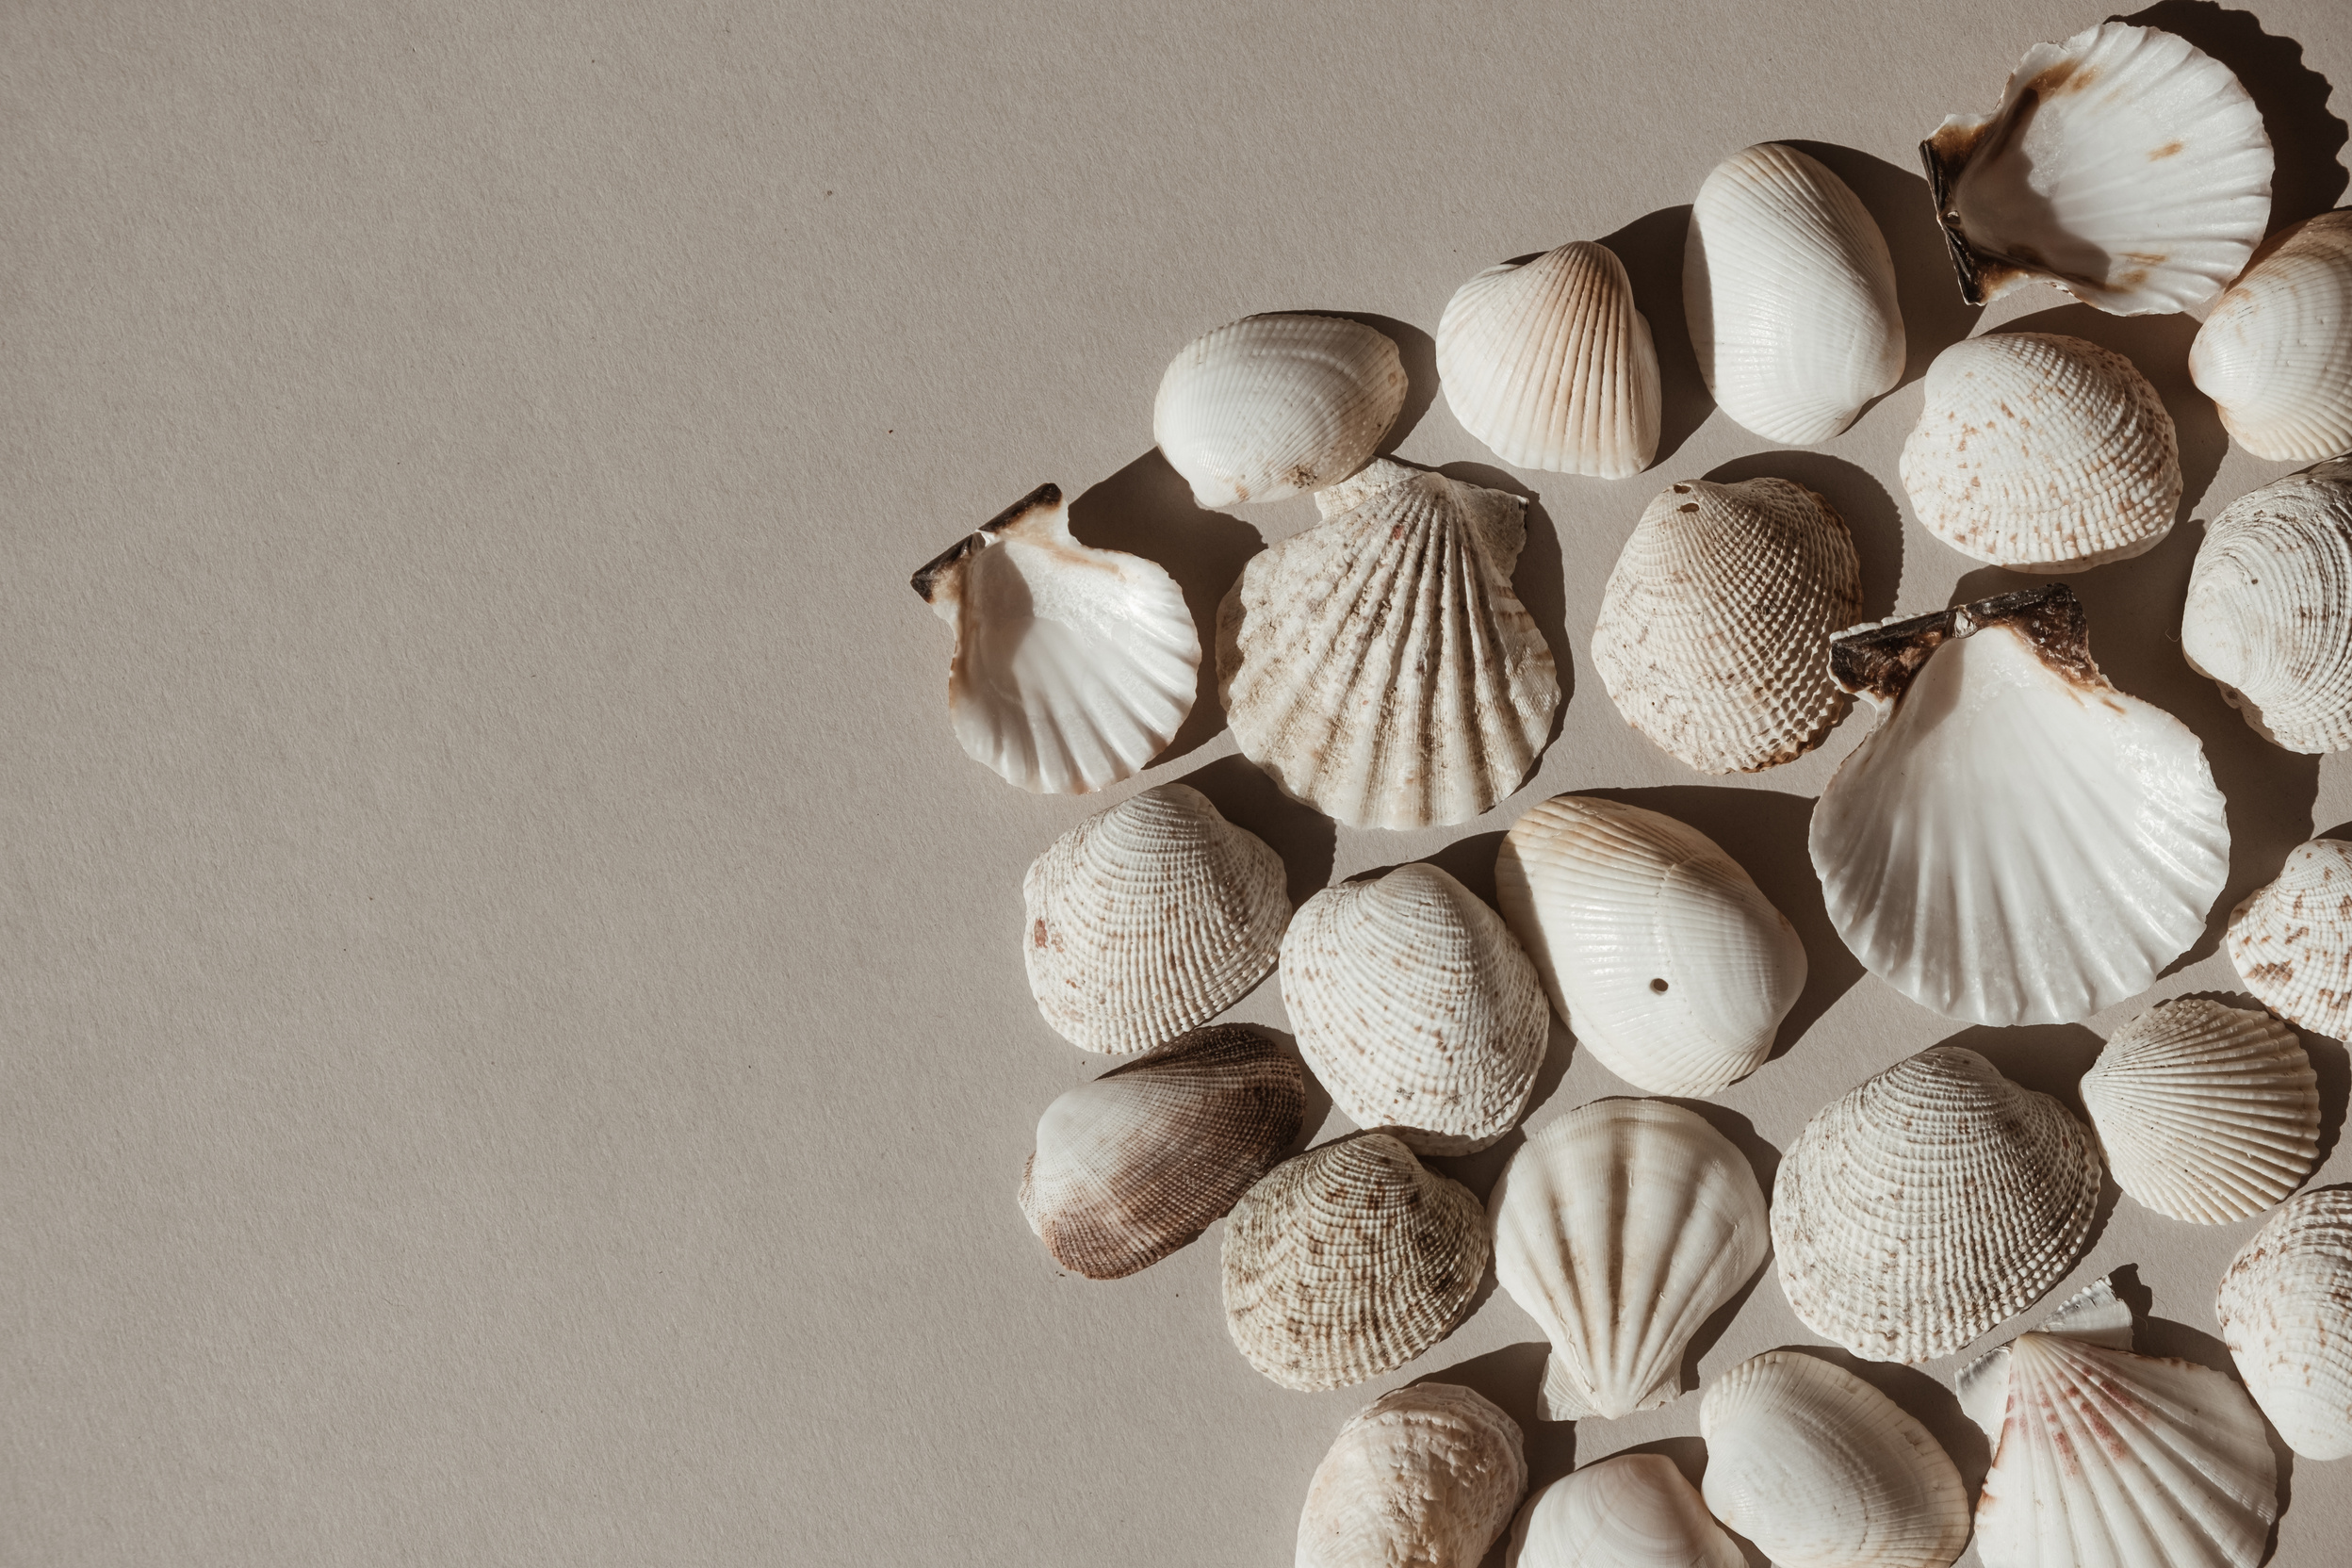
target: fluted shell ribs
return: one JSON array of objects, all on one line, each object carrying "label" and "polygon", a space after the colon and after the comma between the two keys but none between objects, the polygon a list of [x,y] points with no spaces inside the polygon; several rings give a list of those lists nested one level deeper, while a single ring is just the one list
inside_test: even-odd
[{"label": "fluted shell ribs", "polygon": [[2335,1186],[2299,1196],[2287,1202],[2252,1238],[2226,1272],[2217,1294],[2216,1312],[2224,1340],[2255,1401],[2296,1454],[2322,1461],[2352,1457],[2352,1188]]},{"label": "fluted shell ribs", "polygon": [[1591,1102],[1547,1123],[1514,1154],[1490,1197],[1497,1282],[1545,1331],[1553,1348],[1538,1401],[1543,1420],[1613,1417],[1667,1404],[1678,1396],[1683,1352],[1705,1321],[1749,1281],[1765,1258],[1769,1231],[1764,1196],[1744,1155],[1696,1114],[1662,1101],[1620,1099]]},{"label": "fluted shell ribs", "polygon": [[1878,725],[1824,788],[1811,820],[1810,851],[1838,933],[1869,969],[1931,1010],[1989,1025],[2073,1021],[2138,993],[2198,938],[2229,871],[2226,808],[2195,734],[2163,710],[2114,689],[2090,659],[2086,623],[2071,588],[2055,583],[1832,638],[1832,674],[1880,708]]},{"label": "fluted shell ribs", "polygon": [[1537,805],[1514,824],[1496,855],[1497,898],[1505,918],[1535,964],[1553,1005],[1581,1042],[1618,1077],[1652,1094],[1706,1095],[1754,1070],[1767,1059],[1781,1021],[1804,989],[1808,967],[1801,939],[1740,867],[1699,831],[1655,811],[1596,797],[1563,794]]},{"label": "fluted shell ribs", "polygon": [[1905,364],[1905,341],[1892,261],[1882,233],[1853,190],[1816,159],[1784,143],[1761,143],[1733,155],[1712,170],[1692,205],[1686,241],[1682,288],[1690,335],[1704,379],[1719,406],[1740,425],[1771,440],[1804,446],[1824,441],[1848,427],[1866,403],[1898,384]]},{"label": "fluted shell ribs", "polygon": [[1464,429],[1514,466],[1611,479],[1628,477],[1650,466],[1659,438],[1662,403],[1660,375],[1649,324],[1637,308],[1625,268],[1614,253],[1595,242],[1571,242],[1527,262],[1492,266],[1462,286],[1446,307],[1434,340],[1440,379],[1451,409]]},{"label": "fluted shell ribs", "polygon": [[1290,910],[1283,862],[1263,841],[1226,821],[1207,798],[1187,785],[1168,784],[1145,791],[1077,825],[1033,862],[1022,884],[1027,920],[1022,952],[1032,991],[1048,1024],[1086,1049],[1117,1054],[1141,1050],[1207,1021],[1252,989],[1274,968]]},{"label": "fluted shell ribs", "polygon": [[1222,1291],[1229,1333],[1250,1364],[1275,1382],[1296,1390],[1322,1390],[1356,1383],[1403,1365],[1443,1339],[1465,1315],[1488,1261],[1489,1244],[1478,1200],[1461,1184],[1425,1169],[1401,1141],[1372,1132],[1322,1146],[1279,1166],[1246,1194],[1229,1217],[1222,1252]]},{"label": "fluted shell ribs", "polygon": [[2321,214],[2295,227],[2230,287],[2200,329],[2189,351],[2192,381],[2216,404],[2222,421],[2241,446],[2263,458],[2304,461],[2327,458],[2352,449],[2352,211]]},{"label": "fluted shell ribs", "polygon": [[2226,697],[2263,737],[2291,751],[2317,754],[2352,748],[2352,462],[2337,461],[2266,485],[2239,498],[2209,524],[2192,572],[2181,625],[2181,651],[2192,668],[2216,681]]},{"label": "fluted shell ribs", "polygon": [[1709,1517],[1704,1502],[1670,1458],[1655,1454],[1624,1454],[1585,1466],[1536,1491],[1513,1525],[1508,1560],[1512,1568],[1743,1568],[1745,1560],[1737,1544]]},{"label": "fluted shell ribs", "polygon": [[1923,408],[1902,450],[1899,472],[1915,510],[1929,531],[1969,557],[2023,571],[2068,571],[2139,555],[2160,542],[2171,529],[2182,485],[2174,424],[2153,388],[2127,358],[2082,339],[2047,334],[2004,332],[1954,343],[1936,356],[1925,378]]},{"label": "fluted shell ribs", "polygon": [[1316,495],[1323,521],[1251,559],[1219,609],[1217,662],[1221,695],[1238,747],[1292,795],[1349,826],[1414,827],[1458,824],[1484,811],[1520,784],[1542,752],[1560,696],[1552,652],[1510,583],[1526,534],[1522,498],[1380,459],[1356,479]]},{"label": "fluted shell ribs", "polygon": [[2333,1038],[2352,1037],[2352,843],[2323,837],[2291,851],[2278,878],[2240,902],[2230,918],[2224,945],[2250,992],[2288,1021]]},{"label": "fluted shell ribs", "polygon": [[1919,148],[1964,295],[1970,304],[1986,303],[2034,279],[2046,279],[2099,309],[2119,315],[2184,311],[2200,316],[2242,270],[2269,223],[2273,155],[2259,108],[2230,69],[2171,33],[2112,21],[2056,43],[2035,44],[2012,74],[2000,108],[1988,116],[1951,116]]},{"label": "fluted shell ribs", "polygon": [[1060,1265],[1092,1280],[1118,1279],[1150,1266],[1193,1241],[1256,1183],[1297,1136],[1303,1111],[1303,1075],[1298,1063],[1253,1030],[1230,1024],[1194,1030],[1055,1099],[1041,1119],[1020,1191],[1020,1204],[1032,1228]]},{"label": "fluted shell ribs", "polygon": [[1674,757],[1703,773],[1754,772],[1791,760],[1820,743],[1845,709],[1846,694],[1828,674],[1830,633],[1854,624],[1861,608],[1859,564],[1847,525],[1821,496],[1788,480],[1762,478],[1725,485],[1699,480],[1675,483],[1650,503],[1624,548],[1606,586],[1592,642],[1593,662],[1612,700],[1630,725]]},{"label": "fluted shell ribs", "polygon": [[1793,1311],[1814,1331],[1869,1360],[1917,1363],[1953,1352],[2034,1301],[2065,1276],[2087,1237],[2100,1188],[2100,1163],[2090,1134],[2057,1101],[2011,1083],[1975,1052],[1950,1045],[1931,1048],[1867,1080],[1814,1115],[1777,1169],[1771,1230],[1781,1284]]},{"label": "fluted shell ribs", "polygon": [[1409,382],[1396,344],[1384,335],[1346,318],[1271,313],[1247,318],[1210,332],[1182,350],[1164,374],[1152,411],[1155,441],[1204,508],[1278,499],[1345,480],[1367,462],[1402,407]]},{"label": "fluted shell ribs", "polygon": [[1475,1568],[1510,1524],[1527,1482],[1521,1429],[1511,1418],[1474,1390],[1451,1384],[1426,1383],[1392,1390],[1345,1425],[1314,1475],[1299,1521],[1296,1568]]},{"label": "fluted shell ribs", "polygon": [[1378,878],[1329,888],[1299,906],[1282,940],[1280,972],[1283,999],[1301,1054],[1338,1107],[1361,1127],[1388,1129],[1419,1153],[1462,1153],[1487,1147],[1517,1123],[1546,1054],[1550,1016],[1535,969],[1498,916],[1441,868],[1412,863]]}]

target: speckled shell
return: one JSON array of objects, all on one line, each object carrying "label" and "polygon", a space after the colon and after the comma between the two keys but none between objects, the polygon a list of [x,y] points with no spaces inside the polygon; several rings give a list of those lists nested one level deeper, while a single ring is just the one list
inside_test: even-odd
[{"label": "speckled shell", "polygon": [[1032,863],[1024,880],[1024,960],[1032,991],[1049,1026],[1086,1049],[1117,1054],[1141,1050],[1208,1021],[1250,992],[1274,968],[1290,910],[1283,862],[1263,841],[1227,822],[1206,797],[1187,785],[1168,784],[1144,791],[1076,825]]},{"label": "speckled shell", "polygon": [[1409,382],[1395,342],[1374,329],[1342,318],[1297,314],[1270,314],[1246,318],[1200,336],[1176,356],[1164,375],[1153,407],[1154,439],[1171,465],[1190,483],[1198,505],[1213,509],[1241,502],[1268,501],[1327,486],[1351,475],[1368,460],[1403,406]]},{"label": "speckled shell", "polygon": [[2289,853],[2278,877],[2243,900],[2230,914],[2224,945],[2249,991],[2288,1021],[2333,1038],[2352,1037],[2352,843],[2324,838],[2308,841]]},{"label": "speckled shell", "polygon": [[2208,525],[2191,576],[2181,624],[2181,649],[2190,667],[2216,681],[2225,696],[2263,737],[2292,751],[2315,754],[2352,748],[2352,463],[2339,460],[2263,486],[2236,499]]},{"label": "speckled shell", "polygon": [[1823,740],[1846,706],[1846,694],[1828,673],[1829,634],[1854,624],[1861,612],[1859,564],[1847,525],[1821,496],[1787,480],[1764,478],[1726,485],[1696,480],[1674,484],[1649,503],[1607,582],[1592,641],[1593,665],[1626,722],[1674,757],[1703,773],[1754,772],[1793,760]]},{"label": "speckled shell", "polygon": [[1314,1475],[1298,1526],[1296,1568],[1476,1568],[1497,1537],[1508,1527],[1527,1483],[1522,1432],[1515,1422],[1478,1393],[1459,1385],[1436,1382],[1401,1387],[1381,1396],[1345,1425]]},{"label": "speckled shell", "polygon": [[2193,341],[2188,360],[2192,380],[2216,405],[2224,424],[2242,447],[2262,458],[2311,462],[2352,449],[2352,211],[2321,214],[2295,227],[2226,293]]},{"label": "speckled shell", "polygon": [[1489,1244],[1478,1200],[1461,1184],[1425,1169],[1401,1141],[1372,1132],[1321,1146],[1275,1168],[1244,1196],[1229,1217],[1222,1252],[1222,1292],[1229,1333],[1251,1365],[1283,1387],[1314,1391],[1354,1384],[1403,1365],[1443,1339],[1465,1316],[1489,1258]]},{"label": "speckled shell", "polygon": [[1743,1568],[1745,1560],[1736,1543],[1709,1517],[1701,1497],[1669,1458],[1656,1453],[1620,1455],[1585,1466],[1536,1491],[1514,1524],[1507,1560],[1511,1568]]},{"label": "speckled shell", "polygon": [[2216,1298],[2216,1313],[2225,1341],[2251,1395],[2295,1453],[2321,1461],[2352,1457],[2352,1188],[2333,1186],[2293,1198],[2250,1240],[2224,1275]]},{"label": "speckled shell", "polygon": [[1536,971],[1499,916],[1442,869],[1416,862],[1374,878],[1327,889],[1299,906],[1282,940],[1280,970],[1282,996],[1301,1053],[1335,1105],[1361,1127],[1388,1129],[1418,1153],[1462,1153],[1488,1147],[1518,1121],[1544,1059],[1551,1018]]}]

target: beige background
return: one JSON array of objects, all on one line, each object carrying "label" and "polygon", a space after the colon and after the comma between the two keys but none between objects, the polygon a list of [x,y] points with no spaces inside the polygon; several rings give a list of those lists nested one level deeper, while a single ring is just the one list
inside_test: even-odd
[{"label": "beige background", "polygon": [[[1862,543],[1870,614],[1925,610],[1998,586],[1911,520],[1893,466],[1933,351],[1968,330],[2027,316],[2131,351],[2179,420],[2192,519],[2288,468],[2232,450],[2181,369],[2190,322],[2098,318],[2043,289],[1974,320],[1949,280],[1910,149],[1945,111],[1987,109],[2023,48],[2099,19],[2061,4],[1300,6],[188,5],[17,2],[0,9],[8,565],[0,575],[0,1038],[1,1560],[11,1564],[1284,1563],[1306,1478],[1340,1423],[1385,1385],[1443,1372],[1528,1415],[1541,1350],[1507,1296],[1396,1378],[1315,1397],[1276,1389],[1226,1342],[1211,1237],[1122,1283],[1063,1277],[1012,1202],[1036,1116],[1101,1066],[1041,1025],[1017,958],[1023,867],[1102,800],[1029,798],[960,755],[942,712],[948,634],[906,588],[911,568],[1045,479],[1077,494],[1080,533],[1167,562],[1204,614],[1250,553],[1313,518],[1306,500],[1200,515],[1149,448],[1152,389],[1184,341],[1245,312],[1312,307],[1388,318],[1415,378],[1396,450],[1536,498],[1519,580],[1574,686],[1562,730],[1528,785],[1479,822],[1417,835],[1343,830],[1277,798],[1204,709],[1150,780],[1188,778],[1284,852],[1298,896],[1358,870],[1432,855],[1484,890],[1498,831],[1555,791],[1616,788],[1720,837],[1804,931],[1815,975],[1772,1063],[1717,1101],[1763,1173],[1820,1102],[1904,1054],[1955,1037],[2062,1095],[2132,1004],[2071,1028],[1963,1030],[1863,975],[1828,929],[1803,850],[1808,805],[1863,727],[1766,776],[1703,781],[1625,728],[1592,674],[1586,646],[1604,574],[1646,498],[1675,478],[1782,472],[1832,495]],[[1679,323],[1681,209],[1718,158],[1766,137],[1814,144],[1876,210],[1902,264],[1912,379],[1819,451],[1776,454],[1708,408]],[[1663,349],[1671,414],[1656,469],[1618,484],[1501,470],[1435,400],[1428,334],[1457,285],[1494,259],[1604,236],[1628,262]],[[2187,521],[2152,555],[2079,578],[2106,669],[2197,729],[2231,804],[2233,902],[2304,837],[2352,817],[2352,771],[2266,749],[2180,661],[2173,629],[2198,529]],[[2337,0],[2278,0],[2253,21],[2199,5],[2167,11],[2246,69],[2280,137],[2282,217],[2338,201],[2352,21]],[[2146,1347],[2213,1361],[2213,1284],[2253,1224],[2197,1230],[2120,1202],[2074,1280],[2133,1265]],[[1655,1444],[1696,1472],[1695,1398],[1637,1418],[1528,1429],[1536,1476]],[[2318,1568],[2352,1535],[2352,1466],[2295,1462],[2277,1561]],[[1694,1361],[1702,1377],[1769,1346],[1809,1343],[1768,1273]],[[1982,1471],[1937,1365],[1872,1374]],[[1622,1087],[1558,1034],[1536,1119]],[[2235,989],[2212,932],[2157,993]],[[2345,1051],[2314,1039],[2341,1179]],[[1509,1148],[1447,1166],[1483,1194]],[[1281,1025],[1271,983],[1234,1016]]]}]

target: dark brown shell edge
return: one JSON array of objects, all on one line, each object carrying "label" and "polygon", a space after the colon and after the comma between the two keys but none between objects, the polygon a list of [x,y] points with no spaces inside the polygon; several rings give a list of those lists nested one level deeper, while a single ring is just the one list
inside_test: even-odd
[{"label": "dark brown shell edge", "polygon": [[1002,532],[1036,510],[1055,508],[1061,504],[1062,495],[1057,484],[1047,482],[964,537],[917,570],[909,580],[914,591],[927,603],[932,602],[940,577],[984,545],[983,536]]},{"label": "dark brown shell edge", "polygon": [[1833,634],[1830,654],[1832,677],[1849,692],[1899,701],[1932,654],[1947,641],[1964,638],[1992,626],[2008,626],[2018,631],[2049,668],[2072,683],[2101,692],[2110,688],[2089,653],[2087,618],[2071,586],[2062,582],[2008,593],[1897,622]]},{"label": "dark brown shell edge", "polygon": [[2013,258],[1977,250],[1967,237],[1952,198],[1961,171],[1989,140],[1995,152],[2012,137],[2021,135],[2045,98],[2085,90],[2101,75],[2098,70],[2081,71],[2079,60],[2063,58],[2044,70],[1989,117],[1976,125],[1942,127],[1919,144],[1939,226],[1944,233],[1965,302],[1975,307],[1984,305],[1987,289],[2017,274],[2050,279],[2087,301],[2084,291],[2105,294],[2104,282],[2057,270],[2030,251]]}]

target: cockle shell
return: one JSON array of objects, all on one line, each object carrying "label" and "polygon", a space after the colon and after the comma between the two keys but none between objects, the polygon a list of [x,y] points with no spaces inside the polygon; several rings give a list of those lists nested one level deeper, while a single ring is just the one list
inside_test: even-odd
[{"label": "cockle shell", "polygon": [[1635,1086],[1658,1094],[1703,1095],[1751,1072],[1767,1058],[1780,1022],[1803,990],[1808,970],[1803,943],[1745,872],[1705,835],[1660,813],[1597,797],[1562,794],[1534,807],[1509,830],[1496,857],[1497,898],[1505,918],[1535,964],[1553,1005],[1576,1037],[1610,1070]]},{"label": "cockle shell", "polygon": [[1245,995],[1274,968],[1290,910],[1283,862],[1261,839],[1227,822],[1203,794],[1181,783],[1146,790],[1076,825],[1032,863],[1022,884],[1027,921],[1023,952],[1030,987],[1046,1021],[1068,1039],[1089,1050],[1118,1054],[1141,1050],[1210,1020]]},{"label": "cockle shell", "polygon": [[2352,1457],[2352,1188],[2334,1186],[2294,1197],[2254,1235],[2223,1276],[2215,1309],[2225,1342],[2255,1401],[2296,1454],[2322,1461]]},{"label": "cockle shell", "polygon": [[1650,466],[1659,438],[1662,402],[1659,368],[1648,322],[1637,308],[1625,267],[1612,252],[1596,243],[1572,242],[1525,263],[1504,263],[1486,269],[1457,290],[1444,313],[1434,340],[1440,381],[1455,416],[1466,431],[1514,466],[1613,479],[1627,477]]},{"label": "cockle shell", "polygon": [[2057,1101],[2011,1083],[1976,1052],[1950,1045],[1930,1048],[1870,1078],[1814,1115],[1777,1168],[1771,1229],[1781,1284],[1793,1311],[1814,1331],[1869,1360],[1917,1363],[1951,1353],[2029,1305],[2066,1275],[2089,1233],[2100,1187],[2100,1160],[2089,1133]]},{"label": "cockle shell", "polygon": [[1509,1525],[1527,1484],[1522,1433],[1516,1423],[1475,1390],[1435,1381],[1391,1390],[1345,1425],[1314,1475],[1298,1524],[1296,1568],[1475,1568]]},{"label": "cockle shell", "polygon": [[1510,1568],[1743,1568],[1745,1560],[1736,1543],[1708,1515],[1704,1502],[1671,1459],[1656,1453],[1619,1455],[1583,1467],[1536,1491],[1514,1522],[1507,1562]]},{"label": "cockle shell", "polygon": [[1738,483],[1677,482],[1649,503],[1608,580],[1592,640],[1593,662],[1609,694],[1629,724],[1680,760],[1705,773],[1753,772],[1790,760],[1819,743],[1845,709],[1846,695],[1828,674],[1829,634],[1854,623],[1861,610],[1859,563],[1847,525],[1820,495],[1784,479],[1761,478]]},{"label": "cockle shell", "polygon": [[2317,754],[2352,748],[2352,461],[2323,464],[2241,496],[2209,524],[2193,568],[2181,625],[2181,652],[2192,668],[2216,681],[2225,696],[2263,737],[2292,751]]},{"label": "cockle shell", "polygon": [[2054,584],[1833,637],[1832,673],[1880,708],[1879,724],[1824,787],[1811,820],[1810,850],[1837,931],[1869,969],[1931,1010],[1989,1025],[2072,1021],[2138,993],[2198,938],[2228,874],[2230,839],[2225,807],[2195,734],[2166,712],[2112,687],[2090,658],[2085,619],[2070,586]]},{"label": "cockle shell", "polygon": [[1522,498],[1380,459],[1356,479],[1316,495],[1324,521],[1252,558],[1219,609],[1217,662],[1222,698],[1238,747],[1291,795],[1350,826],[1417,827],[1461,823],[1488,809],[1529,773],[1544,744],[1560,692],[1552,652],[1510,583],[1526,534]]},{"label": "cockle shell", "polygon": [[1710,172],[1691,207],[1681,283],[1690,335],[1704,379],[1719,406],[1740,425],[1771,440],[1799,445],[1818,444],[1846,429],[1868,401],[1896,386],[1905,365],[1905,338],[1891,256],[1880,229],[1852,189],[1821,163],[1794,147],[1767,141],[1736,154]]},{"label": "cockle shell", "polygon": [[2252,994],[2291,1023],[2337,1039],[2352,1036],[2352,843],[2323,838],[2311,841],[2290,852],[2278,878],[2242,900],[2230,916],[2225,943],[2231,960]]},{"label": "cockle shell", "polygon": [[2188,361],[2192,381],[2216,404],[2221,420],[2242,447],[2263,458],[2308,462],[2352,449],[2352,211],[2323,213],[2292,229],[2224,295],[2193,341]]},{"label": "cockle shell", "polygon": [[1353,1384],[1403,1365],[1443,1339],[1465,1316],[1488,1262],[1489,1243],[1478,1200],[1459,1183],[1425,1169],[1399,1140],[1383,1133],[1367,1133],[1321,1146],[1275,1168],[1242,1198],[1228,1218],[1221,1261],[1223,1299],[1230,1336],[1255,1368],[1284,1387],[1314,1391]]},{"label": "cockle shell", "polygon": [[2174,424],[2155,391],[2129,359],[2081,339],[2047,334],[2001,332],[1954,343],[1938,354],[1925,377],[1923,408],[1900,455],[1900,473],[1914,509],[1930,531],[1966,555],[2024,572],[2068,571],[2145,553],[2170,531],[2182,485]]},{"label": "cockle shell", "polygon": [[1533,1133],[1506,1168],[1489,1198],[1498,1282],[1544,1331],[1553,1348],[1538,1403],[1544,1420],[1621,1416],[1675,1399],[1685,1348],[1708,1317],[1743,1287],[1764,1260],[1769,1230],[1764,1195],[1745,1156],[1696,1114],[1664,1101],[1615,1099],[1581,1105]]},{"label": "cockle shell", "polygon": [[1446,873],[1432,865],[1411,863],[1378,878],[1329,888],[1299,906],[1282,940],[1280,972],[1283,1002],[1303,1056],[1338,1108],[1363,1128],[1386,1128],[1419,1153],[1462,1153],[1488,1147],[1519,1120],[1544,1058],[1551,1018],[1536,971],[1499,916]]},{"label": "cockle shell", "polygon": [[1154,438],[1170,464],[1190,483],[1198,505],[1207,510],[1242,502],[1273,500],[1332,484],[1357,471],[1371,456],[1402,408],[1409,382],[1395,342],[1371,328],[1343,318],[1298,314],[1251,316],[1212,331],[1184,347],[1164,373],[1153,409]]}]

